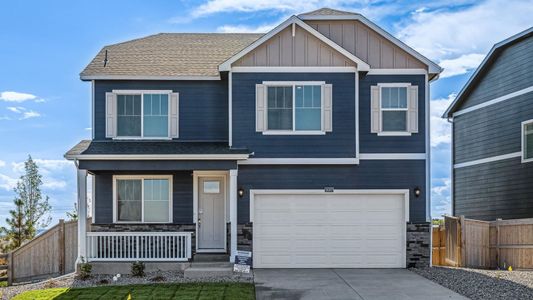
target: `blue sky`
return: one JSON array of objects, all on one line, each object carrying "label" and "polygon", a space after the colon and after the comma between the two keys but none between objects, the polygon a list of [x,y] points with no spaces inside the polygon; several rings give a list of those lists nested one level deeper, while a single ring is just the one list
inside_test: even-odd
[{"label": "blue sky", "polygon": [[533,6],[527,1],[505,0],[471,1],[467,0],[405,1],[277,0],[263,1],[243,0],[195,1],[142,1],[136,0],[92,1],[30,1],[19,0],[0,2],[0,75],[0,225],[4,224],[14,196],[12,189],[21,173],[24,161],[30,153],[41,168],[44,183],[43,193],[50,196],[54,219],[65,217],[65,212],[71,210],[76,198],[75,167],[63,159],[63,153],[80,140],[90,137],[90,84],[79,81],[78,74],[102,46],[161,32],[265,32],[291,15],[326,6],[361,13],[446,69],[439,80],[431,85],[432,111],[432,175],[433,217],[449,212],[449,126],[439,116],[463,85],[493,44],[532,25]]}]

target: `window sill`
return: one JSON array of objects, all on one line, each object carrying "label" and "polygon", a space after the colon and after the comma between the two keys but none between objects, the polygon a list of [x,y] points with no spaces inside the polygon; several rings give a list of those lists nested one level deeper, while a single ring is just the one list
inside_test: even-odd
[{"label": "window sill", "polygon": [[115,140],[141,140],[160,141],[164,141],[171,140],[174,138],[166,137],[116,137],[112,139]]},{"label": "window sill", "polygon": [[148,222],[130,221],[116,221],[111,224],[118,224],[135,225],[155,225],[159,224],[163,225],[174,224],[171,222]]},{"label": "window sill", "polygon": [[521,163],[529,163],[533,162],[533,158],[524,158],[522,155]]},{"label": "window sill", "polygon": [[381,136],[410,136],[413,134],[410,132],[380,132],[376,135]]},{"label": "window sill", "polygon": [[261,133],[264,135],[323,135],[327,134],[323,131],[265,131]]}]

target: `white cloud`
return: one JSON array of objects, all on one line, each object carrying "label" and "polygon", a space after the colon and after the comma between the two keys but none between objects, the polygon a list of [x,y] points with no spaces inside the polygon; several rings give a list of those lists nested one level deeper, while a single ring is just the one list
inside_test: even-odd
[{"label": "white cloud", "polygon": [[6,166],[6,162],[1,160],[0,161],[0,167],[2,167]]},{"label": "white cloud", "polygon": [[52,190],[64,189],[67,185],[66,181],[62,180],[54,179],[55,178],[45,177],[47,178],[43,178],[43,183],[42,187],[45,189]]},{"label": "white cloud", "polygon": [[15,113],[19,113],[19,114],[26,110],[24,107],[17,106],[19,107],[7,107],[6,109]]},{"label": "white cloud", "polygon": [[531,16],[533,12],[533,6],[529,1],[511,0],[489,0],[467,7],[466,9],[452,10],[439,9],[433,10],[425,10],[418,13],[414,13],[410,19],[396,25],[400,29],[397,34],[400,39],[423,54],[451,69],[445,76],[457,75],[468,71],[475,67],[481,61],[480,57],[488,52],[494,44],[531,26]]},{"label": "white cloud", "polygon": [[4,174],[0,174],[0,188],[1,188],[8,191],[12,191],[16,186],[18,179],[16,178],[14,178]]},{"label": "white cloud", "polygon": [[30,111],[23,112],[22,117],[19,119],[21,120],[33,118],[40,117],[41,115],[40,113],[32,110]]},{"label": "white cloud", "polygon": [[[65,160],[43,159],[33,159],[36,164],[38,165],[39,169],[43,174],[63,170],[67,168],[73,167],[72,162]],[[12,162],[11,164],[14,172],[21,174],[24,172],[24,162]]]},{"label": "white cloud", "polygon": [[441,144],[450,143],[451,141],[451,127],[449,123],[446,119],[440,118],[444,112],[455,98],[457,94],[451,93],[447,98],[443,98],[431,100],[430,105],[430,121],[431,131],[430,135],[431,139],[431,146],[435,147]]},{"label": "white cloud", "polygon": [[92,129],[92,127],[86,127],[85,130],[87,131],[91,131]]},{"label": "white cloud", "polygon": [[451,180],[448,178],[438,178],[433,180],[439,182],[433,186],[431,190],[432,194],[432,218],[438,218],[445,214],[451,214],[451,199],[450,195],[451,191]]},{"label": "white cloud", "polygon": [[272,24],[256,26],[238,25],[226,25],[220,26],[217,28],[217,32],[228,33],[266,33],[279,24],[280,23],[275,23],[277,24]]},{"label": "white cloud", "polygon": [[22,102],[30,100],[34,100],[37,99],[37,96],[27,93],[23,93],[11,91],[5,91],[0,93],[0,100],[2,100],[8,102]]}]

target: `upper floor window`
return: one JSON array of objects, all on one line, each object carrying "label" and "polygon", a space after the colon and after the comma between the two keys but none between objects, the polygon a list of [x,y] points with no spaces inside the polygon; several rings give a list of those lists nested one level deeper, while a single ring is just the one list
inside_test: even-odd
[{"label": "upper floor window", "polygon": [[529,121],[524,121],[522,124],[522,162],[526,162],[533,161],[533,120],[527,120]]},{"label": "upper floor window", "polygon": [[409,135],[418,132],[418,90],[417,86],[412,86],[408,83],[392,83],[390,84],[380,84],[371,87],[371,131],[380,135]]},{"label": "upper floor window", "polygon": [[113,91],[113,93],[106,93],[106,137],[119,138],[146,138],[151,139],[170,138],[177,137],[178,116],[178,94],[170,91],[136,91],[125,90],[121,91]]},{"label": "upper floor window", "polygon": [[257,120],[256,127],[257,131],[261,131],[265,134],[323,134],[324,132],[331,131],[331,124],[332,114],[331,105],[331,85],[327,85],[323,82],[267,82],[257,86],[257,104],[256,108]]}]

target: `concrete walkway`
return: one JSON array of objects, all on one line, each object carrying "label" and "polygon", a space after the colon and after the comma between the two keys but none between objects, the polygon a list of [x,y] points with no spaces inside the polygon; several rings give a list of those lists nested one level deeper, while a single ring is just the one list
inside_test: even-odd
[{"label": "concrete walkway", "polygon": [[256,286],[256,296],[257,300],[266,299],[335,299],[339,300],[346,299],[468,299],[456,293],[416,274],[404,269],[255,269],[254,274],[254,279]]}]

